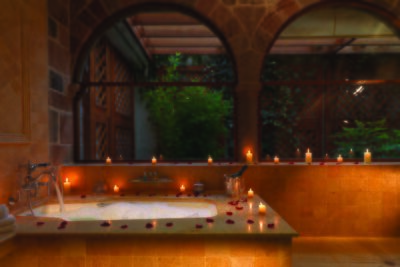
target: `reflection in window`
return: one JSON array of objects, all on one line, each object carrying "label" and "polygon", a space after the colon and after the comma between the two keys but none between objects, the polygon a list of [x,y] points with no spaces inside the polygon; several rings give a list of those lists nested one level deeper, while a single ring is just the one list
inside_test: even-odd
[{"label": "reflection in window", "polygon": [[210,154],[215,160],[234,160],[234,152],[233,83],[235,79],[232,64],[220,40],[205,26],[191,17],[175,12],[138,13],[118,23],[105,33],[96,43],[90,52],[82,78],[81,90],[76,99],[76,110],[79,120],[76,129],[79,147],[76,151],[76,160],[81,161],[101,161],[110,156],[114,161],[149,161],[154,156],[163,161],[206,161]]},{"label": "reflection in window", "polygon": [[374,17],[359,10],[339,8],[315,10],[293,22],[281,35],[266,58],[262,74],[264,84],[260,99],[261,139],[262,160],[267,160],[277,154],[282,158],[302,158],[308,147],[316,158],[335,158],[340,154],[345,158],[360,158],[367,147],[373,152],[374,158],[400,158],[400,124],[399,119],[400,84],[394,80],[400,69],[400,41],[386,25]]}]

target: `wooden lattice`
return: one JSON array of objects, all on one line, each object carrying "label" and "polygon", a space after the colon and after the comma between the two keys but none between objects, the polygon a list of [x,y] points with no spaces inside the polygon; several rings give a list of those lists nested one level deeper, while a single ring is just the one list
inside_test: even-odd
[{"label": "wooden lattice", "polygon": [[[107,80],[107,47],[105,42],[103,41],[99,41],[93,50],[94,66],[93,65],[94,73],[94,78],[93,76],[94,81],[98,82],[102,82]],[[104,87],[96,87],[95,92],[96,105],[99,107],[106,107],[107,103],[107,99],[106,88]]]},{"label": "wooden lattice", "polygon": [[108,138],[107,125],[104,123],[98,123],[100,122],[96,123],[96,158],[97,160],[101,160],[107,157],[108,153]]}]

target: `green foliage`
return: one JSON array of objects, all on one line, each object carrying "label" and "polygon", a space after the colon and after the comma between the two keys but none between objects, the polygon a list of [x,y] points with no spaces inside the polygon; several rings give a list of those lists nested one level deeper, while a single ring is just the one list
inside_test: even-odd
[{"label": "green foliage", "polygon": [[[223,99],[222,93],[199,86],[191,86],[180,88],[173,86],[159,87],[146,91],[143,94],[149,113],[149,117],[156,135],[157,143],[157,154],[161,154],[167,159],[205,159],[210,154],[216,158],[224,156],[224,149],[221,145],[225,138],[227,131],[224,122],[231,109],[231,103]],[[165,82],[175,82],[180,79],[176,70],[180,63],[181,57],[179,53],[175,55],[168,58],[169,64],[164,75],[161,80]]]},{"label": "green foliage", "polygon": [[355,127],[343,127],[342,131],[331,136],[336,146],[338,147],[337,154],[348,155],[351,148],[354,152],[354,157],[361,157],[366,148],[373,152],[374,157],[379,158],[394,158],[400,156],[400,130],[392,129],[388,128],[386,124],[386,119],[376,121],[368,122],[355,121]]}]

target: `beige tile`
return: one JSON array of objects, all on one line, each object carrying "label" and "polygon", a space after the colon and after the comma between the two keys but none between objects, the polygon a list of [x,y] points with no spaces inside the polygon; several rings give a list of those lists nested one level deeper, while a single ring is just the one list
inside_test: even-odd
[{"label": "beige tile", "polygon": [[232,265],[229,257],[225,256],[207,256],[205,259],[205,267],[231,267]]}]

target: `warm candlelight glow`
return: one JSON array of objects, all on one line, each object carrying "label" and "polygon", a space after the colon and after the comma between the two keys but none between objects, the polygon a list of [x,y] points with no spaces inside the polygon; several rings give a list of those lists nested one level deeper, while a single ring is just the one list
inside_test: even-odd
[{"label": "warm candlelight glow", "polygon": [[213,160],[210,155],[208,158],[208,163],[210,166],[213,162]]},{"label": "warm candlelight glow", "polygon": [[254,196],[254,191],[250,188],[248,191],[248,198],[253,198]]},{"label": "warm candlelight glow", "polygon": [[279,163],[279,159],[276,155],[274,158],[274,163],[277,164]]},{"label": "warm candlelight glow", "polygon": [[266,212],[266,206],[260,202],[259,205],[259,214],[265,214]]},{"label": "warm candlelight glow", "polygon": [[307,151],[305,154],[305,161],[307,164],[311,164],[312,160],[312,154],[308,148]]},{"label": "warm candlelight glow", "polygon": [[106,163],[109,164],[113,163],[112,162],[111,158],[109,157],[106,158]]},{"label": "warm candlelight glow", "polygon": [[343,158],[340,154],[337,159],[338,164],[339,163],[342,163],[343,162]]},{"label": "warm candlelight glow", "polygon": [[63,184],[64,193],[66,194],[70,193],[71,189],[71,183],[68,178],[67,176],[66,179],[64,183]]},{"label": "warm candlelight glow", "polygon": [[185,186],[183,185],[181,185],[180,189],[180,193],[181,191],[183,193],[185,190]]},{"label": "warm candlelight glow", "polygon": [[157,163],[157,159],[153,156],[152,160],[151,161],[153,165]]},{"label": "warm candlelight glow", "polygon": [[364,163],[371,163],[371,161],[372,153],[367,150],[369,149],[366,149],[366,152],[364,154]]},{"label": "warm candlelight glow", "polygon": [[249,149],[248,152],[246,154],[246,162],[250,164],[253,163],[253,155],[251,151]]},{"label": "warm candlelight glow", "polygon": [[115,184],[113,189],[115,193],[118,193],[120,189],[117,185],[116,186]]}]

